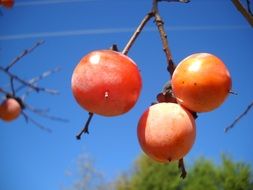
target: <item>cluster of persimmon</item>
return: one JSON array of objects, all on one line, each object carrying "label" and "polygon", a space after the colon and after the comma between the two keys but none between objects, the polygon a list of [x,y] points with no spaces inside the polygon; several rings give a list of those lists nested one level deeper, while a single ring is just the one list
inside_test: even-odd
[{"label": "cluster of persimmon", "polygon": [[[230,91],[231,87],[231,79],[229,71],[223,62],[217,57],[208,53],[197,53],[189,56],[180,62],[176,68],[172,76],[171,82],[172,94],[175,101],[159,102],[151,106],[141,115],[138,125],[137,134],[139,141],[141,147],[146,154],[158,162],[167,162],[182,159],[190,150],[194,143],[196,135],[196,127],[194,113],[199,112],[208,112],[217,108],[224,102]],[[138,68],[134,61],[124,54],[110,50],[96,50],[84,56],[74,70],[72,77],[72,88],[73,94],[76,100],[83,108],[89,112],[105,116],[114,116],[123,114],[129,111],[136,103],[140,94],[142,86],[142,79]]]},{"label": "cluster of persimmon", "polygon": [[14,0],[0,0],[0,7],[2,5],[4,7],[8,8],[12,8],[14,4]]}]

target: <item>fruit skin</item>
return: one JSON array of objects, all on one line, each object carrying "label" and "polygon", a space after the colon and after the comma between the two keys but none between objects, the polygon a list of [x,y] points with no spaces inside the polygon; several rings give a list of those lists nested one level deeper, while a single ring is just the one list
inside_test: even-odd
[{"label": "fruit skin", "polygon": [[8,98],[6,99],[1,103],[0,108],[0,118],[5,121],[11,121],[15,119],[20,115],[21,111],[22,110],[20,105],[16,99],[12,98]]},{"label": "fruit skin", "polygon": [[2,5],[7,8],[12,8],[14,4],[14,0],[0,0],[0,5]]},{"label": "fruit skin", "polygon": [[171,84],[173,92],[176,97],[178,102],[190,110],[197,112],[206,112],[211,111],[217,108],[224,102],[228,95],[231,89],[232,83],[231,77],[229,72],[224,63],[217,57],[211,54],[207,53],[197,53],[189,56],[182,60],[176,68],[172,76]]},{"label": "fruit skin", "polygon": [[189,152],[195,141],[196,133],[195,121],[191,114],[184,108],[178,104],[174,103],[159,103],[149,107],[142,115],[139,121],[137,130],[138,138],[140,144],[144,152],[156,161],[164,163],[171,161],[178,160],[182,158]]},{"label": "fruit skin", "polygon": [[135,104],[140,94],[142,86],[142,82],[140,74],[137,65],[128,57],[118,52],[110,50],[98,50],[90,53],[82,58],[81,60],[74,70],[72,77],[72,91],[75,98],[80,105],[85,109],[90,112],[105,116],[113,116],[120,115],[129,111]]}]

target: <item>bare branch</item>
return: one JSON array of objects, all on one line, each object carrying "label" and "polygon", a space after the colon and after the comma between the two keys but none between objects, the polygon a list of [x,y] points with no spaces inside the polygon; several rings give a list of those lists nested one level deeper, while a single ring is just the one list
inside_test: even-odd
[{"label": "bare branch", "polygon": [[172,76],[173,73],[176,67],[173,61],[171,51],[170,51],[168,42],[167,35],[164,28],[164,23],[159,13],[158,8],[157,0],[153,0],[153,11],[155,19],[155,23],[156,23],[160,36],[162,43],[164,52],[166,56],[168,66],[167,68],[171,76]]},{"label": "bare branch", "polygon": [[225,128],[225,132],[227,132],[234,127],[237,123],[238,122],[248,113],[253,106],[253,102],[251,102],[247,107],[244,112],[235,119],[232,124]]},{"label": "bare branch", "polygon": [[45,109],[40,109],[32,107],[32,106],[25,103],[24,105],[26,106],[24,107],[31,111],[35,113],[41,114],[39,113],[45,114],[49,112],[50,111],[49,108]]},{"label": "bare branch", "polygon": [[[39,76],[33,78],[29,80],[28,79],[28,83],[33,85],[38,82],[38,81],[43,79],[51,75],[52,74],[53,74],[60,71],[61,69],[60,67],[56,67],[56,68],[49,70],[43,73]],[[24,88],[25,87],[27,86],[23,84],[23,85],[15,89],[16,92]]]},{"label": "bare branch", "polygon": [[13,66],[22,58],[33,51],[35,49],[39,46],[43,44],[45,42],[42,40],[40,41],[39,41],[35,44],[34,45],[34,46],[29,49],[24,50],[21,54],[14,59],[9,65],[5,67],[6,72],[7,71]]},{"label": "bare branch", "polygon": [[[241,0],[232,0],[232,2],[236,8],[237,8],[240,13],[241,11],[241,13],[245,18],[251,26],[252,28],[253,26],[253,16],[251,12],[251,11],[249,12],[246,10],[240,1]],[[247,9],[251,10],[249,8]]]},{"label": "bare branch", "polygon": [[33,108],[33,107],[27,104],[25,104],[25,108],[26,108],[30,111],[42,117],[52,120],[63,122],[68,122],[68,120],[64,118],[53,116],[47,114],[47,113],[49,110],[50,109],[45,110]]},{"label": "bare branch", "polygon": [[11,77],[10,80],[11,87],[12,95],[15,96],[15,92],[14,83],[14,78]]},{"label": "bare branch", "polygon": [[150,19],[151,18],[153,17],[153,13],[151,12],[149,13],[144,17],[139,26],[138,26],[136,30],[130,39],[125,47],[122,52],[123,54],[127,55],[129,50],[132,46],[139,35],[143,29],[144,27]]},{"label": "bare branch", "polygon": [[18,77],[17,75],[13,74],[1,66],[0,65],[0,70],[6,73],[9,77],[14,79],[27,86],[33,89],[38,92],[41,91],[42,91],[52,94],[59,94],[58,91],[51,89],[44,88],[42,87],[38,87]]},{"label": "bare branch", "polygon": [[51,133],[52,132],[51,129],[47,128],[36,121],[30,117],[22,110],[21,114],[22,114],[25,119],[27,123],[30,122],[32,123],[39,128],[47,132]]},{"label": "bare branch", "polygon": [[253,14],[251,10],[250,0],[247,0],[247,9],[251,16],[253,16]]}]

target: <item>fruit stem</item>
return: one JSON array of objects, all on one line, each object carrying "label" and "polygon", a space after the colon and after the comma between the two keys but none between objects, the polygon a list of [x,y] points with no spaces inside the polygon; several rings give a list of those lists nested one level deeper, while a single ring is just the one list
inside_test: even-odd
[{"label": "fruit stem", "polygon": [[183,179],[186,177],[187,173],[185,167],[183,158],[181,158],[178,162],[178,167],[181,171],[181,173],[180,177]]},{"label": "fruit stem", "polygon": [[89,112],[89,116],[86,122],[84,127],[81,132],[77,135],[76,134],[76,139],[79,140],[80,140],[83,133],[85,133],[89,134],[89,125],[92,118],[94,114],[94,113]]}]

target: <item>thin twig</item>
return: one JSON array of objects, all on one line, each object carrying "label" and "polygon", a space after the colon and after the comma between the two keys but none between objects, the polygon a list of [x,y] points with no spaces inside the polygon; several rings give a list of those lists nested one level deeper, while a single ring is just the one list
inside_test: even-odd
[{"label": "thin twig", "polygon": [[47,132],[51,133],[52,132],[51,129],[48,128],[42,125],[36,121],[34,120],[30,117],[22,110],[21,114],[22,114],[25,119],[27,123],[30,122],[32,123],[39,128]]},{"label": "thin twig", "polygon": [[167,68],[171,76],[173,76],[172,75],[174,71],[176,66],[175,65],[172,58],[172,54],[169,48],[168,39],[167,40],[167,35],[164,28],[164,23],[159,13],[158,6],[158,2],[157,0],[153,0],[153,9],[155,20],[155,22],[157,26],[159,32],[163,47],[164,52],[166,56],[168,66]]},{"label": "thin twig", "polygon": [[42,91],[52,94],[59,94],[59,92],[55,90],[51,89],[49,89],[41,87],[36,86],[20,78],[16,75],[10,72],[1,66],[0,65],[0,70],[6,73],[9,77],[14,79],[27,86],[33,89],[38,92],[41,91]]},{"label": "thin twig", "polygon": [[15,94],[14,82],[14,78],[11,77],[10,80],[11,87],[12,95],[15,96],[16,92]]},{"label": "thin twig", "polygon": [[234,127],[237,123],[238,122],[248,113],[253,106],[253,102],[251,102],[247,107],[244,112],[235,119],[232,124],[225,128],[225,132],[227,132]]},{"label": "thin twig", "polygon": [[[42,73],[41,75],[33,78],[29,80],[28,81],[29,84],[33,85],[38,82],[38,81],[43,79],[51,75],[52,74],[53,74],[60,71],[62,69],[59,67],[57,67],[55,68]],[[25,87],[27,86],[23,84],[24,85],[22,85],[14,90],[16,91],[16,92],[24,88]]]},{"label": "thin twig", "polygon": [[89,112],[89,116],[86,122],[84,127],[81,132],[77,135],[76,134],[76,139],[79,140],[80,140],[83,133],[85,134],[85,133],[89,134],[89,125],[92,118],[94,114],[94,113]]},{"label": "thin twig", "polygon": [[22,58],[33,51],[35,49],[39,46],[43,44],[45,42],[42,40],[40,41],[39,41],[30,48],[28,49],[26,49],[18,56],[8,65],[5,67],[6,72],[7,71],[13,66]]},{"label": "thin twig", "polygon": [[184,179],[186,177],[187,173],[185,167],[183,158],[181,158],[178,162],[178,167],[181,171],[181,173],[180,177]]},{"label": "thin twig", "polygon": [[251,10],[250,0],[247,0],[247,8],[248,12],[252,15],[250,16],[253,16],[253,14]]},{"label": "thin twig", "polygon": [[26,109],[27,109],[32,112],[42,117],[52,120],[63,122],[68,122],[68,120],[64,118],[53,116],[47,114],[49,110],[49,109],[44,110],[40,109],[33,108],[33,107],[27,104],[24,104]]},{"label": "thin twig", "polygon": [[153,13],[151,12],[147,14],[143,19],[140,24],[137,28],[132,36],[126,45],[122,52],[123,54],[127,55],[128,53],[128,52],[141,32],[142,31],[144,27],[147,23],[153,16]]}]

